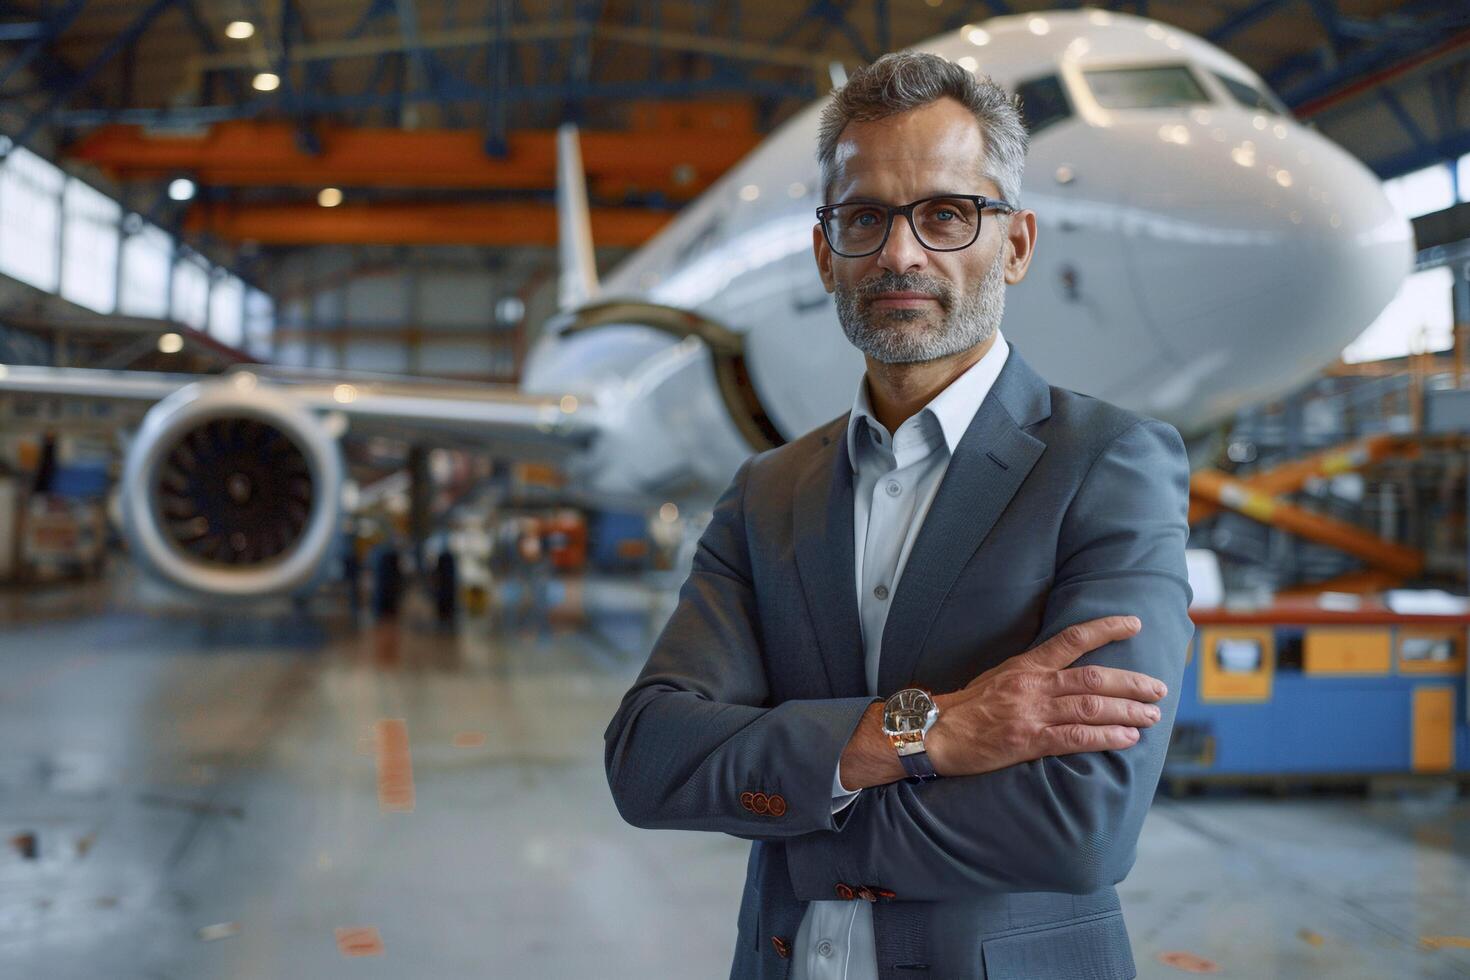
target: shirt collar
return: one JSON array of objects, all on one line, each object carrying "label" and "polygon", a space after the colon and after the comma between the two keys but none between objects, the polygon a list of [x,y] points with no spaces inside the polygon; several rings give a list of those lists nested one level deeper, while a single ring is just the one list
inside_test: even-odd
[{"label": "shirt collar", "polygon": [[[937,421],[948,451],[952,454],[997,378],[1009,355],[1009,347],[998,328],[994,342],[983,357],[936,395],[918,414],[928,413]],[[869,425],[886,433],[872,410],[866,373],[860,380],[847,427],[847,446],[850,463],[855,471],[858,464],[858,436],[866,436]]]}]

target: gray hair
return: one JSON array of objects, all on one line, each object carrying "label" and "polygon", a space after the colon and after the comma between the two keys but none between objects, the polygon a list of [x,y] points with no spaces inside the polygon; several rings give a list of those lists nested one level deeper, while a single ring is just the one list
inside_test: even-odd
[{"label": "gray hair", "polygon": [[981,126],[985,149],[983,176],[996,184],[1005,200],[1019,206],[1019,194],[1028,137],[1015,97],[987,76],[979,76],[933,53],[905,51],[887,54],[871,64],[857,69],[822,110],[817,155],[820,166],[824,201],[829,201],[835,166],[836,147],[843,129],[852,121],[873,121],[933,103],[943,97],[953,98],[972,112]]}]

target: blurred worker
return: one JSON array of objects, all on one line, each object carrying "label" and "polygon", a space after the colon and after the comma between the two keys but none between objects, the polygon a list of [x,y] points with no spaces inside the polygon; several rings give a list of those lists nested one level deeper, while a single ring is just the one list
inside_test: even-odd
[{"label": "blurred worker", "polygon": [[518,623],[523,629],[530,621],[534,621],[537,631],[538,640],[545,640],[551,633],[549,613],[549,586],[551,575],[549,555],[537,529],[520,537],[518,550],[524,588]]},{"label": "blurred worker", "polygon": [[1182,442],[1174,428],[1047,384],[1000,335],[1006,288],[1024,278],[1036,243],[1036,215],[1018,205],[1027,134],[1012,96],[991,81],[931,53],[901,52],[859,69],[825,106],[818,149],[824,200],[813,235],[814,255],[848,338],[868,365],[849,415],[745,462],[716,506],[673,615],[606,732],[606,771],[619,812],[635,826],[721,832],[754,839],[731,976],[803,980],[1129,978],[1136,975],[1115,886],[1128,872],[1163,762],[1192,631],[1184,554],[1189,473]]},{"label": "blurred worker", "polygon": [[437,620],[442,625],[452,625],[455,618],[457,599],[457,579],[455,555],[448,546],[448,536],[446,535],[445,545],[440,549],[435,563],[434,586]]}]

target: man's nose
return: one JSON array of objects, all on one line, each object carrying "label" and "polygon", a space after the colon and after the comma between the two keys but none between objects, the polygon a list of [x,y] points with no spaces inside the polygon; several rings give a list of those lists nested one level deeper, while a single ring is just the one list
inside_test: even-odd
[{"label": "man's nose", "polygon": [[897,273],[901,273],[922,268],[927,265],[928,252],[916,237],[908,220],[902,214],[894,214],[887,240],[879,254],[878,263],[881,268]]}]

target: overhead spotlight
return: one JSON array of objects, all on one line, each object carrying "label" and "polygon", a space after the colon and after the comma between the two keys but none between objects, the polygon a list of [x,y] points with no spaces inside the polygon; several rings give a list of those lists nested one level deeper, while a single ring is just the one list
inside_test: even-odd
[{"label": "overhead spotlight", "polygon": [[158,341],[158,350],[163,353],[168,354],[178,353],[183,348],[183,339],[181,335],[173,332],[169,332],[161,335]]},{"label": "overhead spotlight", "polygon": [[739,196],[743,201],[752,202],[758,199],[760,195],[760,189],[758,185],[750,184],[741,188]]},{"label": "overhead spotlight", "polygon": [[267,92],[276,90],[280,85],[280,77],[274,73],[268,72],[260,72],[253,77],[252,82],[252,87],[258,91]]},{"label": "overhead spotlight", "polygon": [[341,204],[343,200],[343,193],[340,189],[333,187],[322,188],[317,197],[317,201],[320,206],[328,208],[335,207]]},{"label": "overhead spotlight", "polygon": [[662,521],[666,523],[672,523],[678,520],[679,512],[677,505],[672,502],[667,502],[662,504],[659,510],[659,516]]},{"label": "overhead spotlight", "polygon": [[167,189],[168,197],[172,200],[181,202],[190,200],[195,196],[196,188],[195,182],[187,178],[176,178],[170,182]]},{"label": "overhead spotlight", "polygon": [[966,32],[966,36],[969,42],[977,46],[983,46],[989,43],[990,39],[989,33],[981,27],[969,27]]},{"label": "overhead spotlight", "polygon": [[253,36],[255,32],[255,27],[251,22],[240,20],[229,22],[225,29],[225,34],[228,38],[236,40],[242,40],[247,39]]}]

